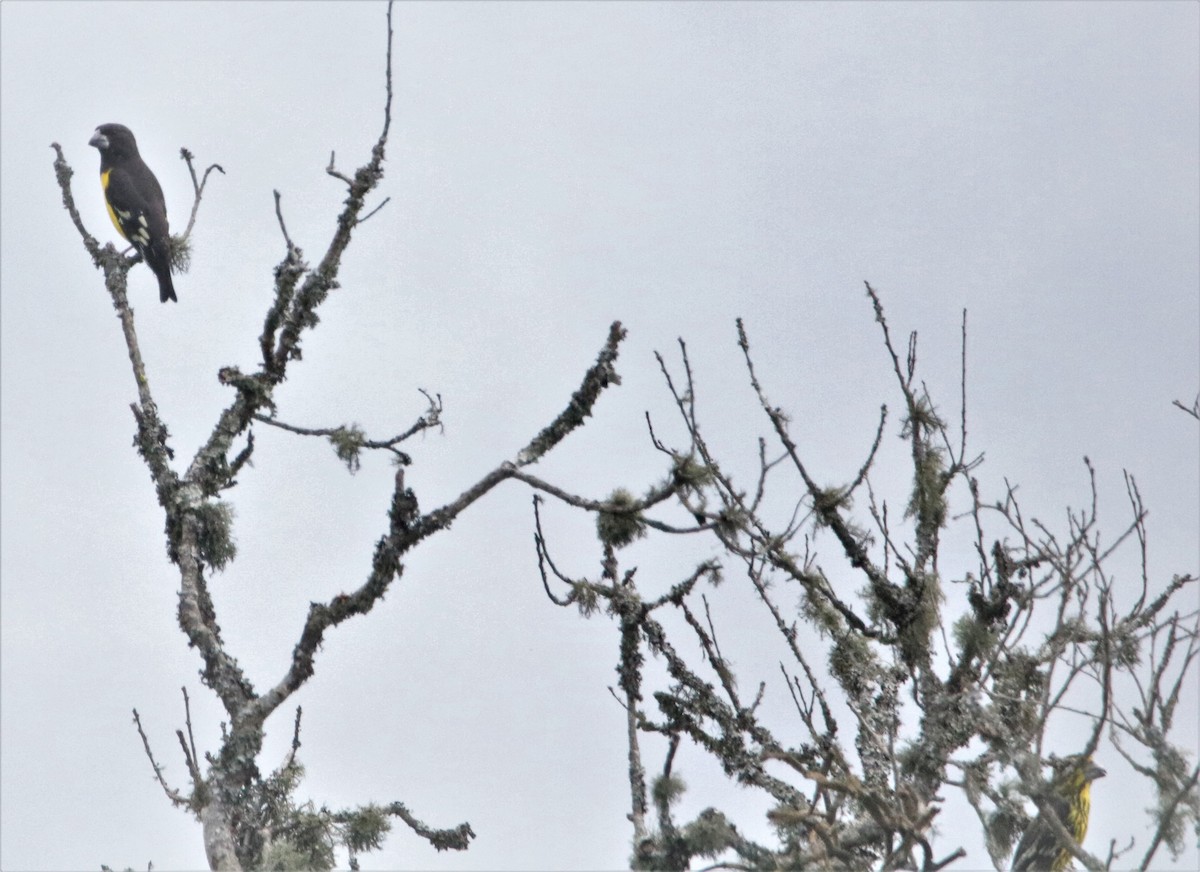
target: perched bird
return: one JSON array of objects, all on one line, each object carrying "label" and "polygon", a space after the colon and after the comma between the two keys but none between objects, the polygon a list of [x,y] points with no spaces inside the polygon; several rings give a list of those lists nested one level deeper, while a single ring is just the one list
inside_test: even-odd
[{"label": "perched bird", "polygon": [[[1061,768],[1049,784],[1051,795],[1047,806],[1061,822],[1077,843],[1082,843],[1087,831],[1090,809],[1090,783],[1107,772],[1093,763],[1090,757],[1076,757]],[[1043,812],[1038,817],[1030,824],[1022,836],[1014,854],[1012,868],[1014,872],[1064,872],[1073,857],[1052,829]]]},{"label": "perched bird", "polygon": [[131,243],[157,277],[161,302],[177,301],[171,277],[169,231],[164,197],[158,180],[141,158],[133,133],[122,124],[103,124],[97,128],[89,143],[100,152],[100,176],[109,215],[120,235]]}]

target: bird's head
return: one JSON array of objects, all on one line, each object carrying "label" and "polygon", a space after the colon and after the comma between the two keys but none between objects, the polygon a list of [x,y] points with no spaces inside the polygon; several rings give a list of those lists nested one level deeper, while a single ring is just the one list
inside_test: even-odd
[{"label": "bird's head", "polygon": [[97,148],[102,155],[107,154],[114,157],[121,156],[136,156],[138,152],[135,137],[129,128],[120,124],[110,123],[103,124],[96,128],[93,136],[89,141],[89,145]]},{"label": "bird's head", "polygon": [[1065,765],[1059,770],[1059,774],[1055,780],[1061,783],[1083,786],[1088,785],[1093,781],[1106,775],[1106,770],[1095,764],[1091,757],[1081,757],[1068,758]]}]

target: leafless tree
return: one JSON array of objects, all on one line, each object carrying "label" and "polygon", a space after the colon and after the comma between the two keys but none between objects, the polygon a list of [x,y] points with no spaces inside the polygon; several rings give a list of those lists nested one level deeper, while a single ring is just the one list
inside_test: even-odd
[{"label": "leafless tree", "polygon": [[[618,625],[619,698],[627,714],[634,867],[685,870],[698,858],[717,859],[716,869],[943,869],[965,855],[957,839],[936,838],[934,824],[946,801],[964,803],[977,814],[993,863],[1001,869],[1030,815],[1048,802],[1041,766],[1056,763],[1046,741],[1052,720],[1072,717],[1085,724],[1088,740],[1070,754],[1092,755],[1101,747],[1151,783],[1159,799],[1147,822],[1149,840],[1112,841],[1106,858],[1088,854],[1059,825],[1063,845],[1088,869],[1149,868],[1162,846],[1177,854],[1200,818],[1199,767],[1173,739],[1180,696],[1195,685],[1200,626],[1194,603],[1179,602],[1196,577],[1150,578],[1146,562],[1146,512],[1133,475],[1125,474],[1131,520],[1109,541],[1098,528],[1095,472],[1085,457],[1092,490],[1086,508],[1069,512],[1060,530],[1024,514],[1012,484],[997,498],[985,498],[976,473],[984,458],[967,451],[966,315],[963,319],[961,416],[955,433],[917,377],[917,335],[911,334],[904,355],[894,345],[878,294],[866,288],[895,375],[911,487],[901,519],[871,486],[889,415],[885,405],[861,467],[851,481],[831,485],[806,463],[783,408],[772,403],[756,372],[747,332],[739,320],[737,334],[748,381],[772,436],[757,443],[757,477],[739,485],[705,439],[688,349],[680,341],[680,374],[658,357],[676,411],[682,444],[672,447],[650,427],[649,439],[667,459],[672,505],[661,505],[662,484],[639,499],[623,489],[609,500],[623,511],[598,517],[603,572],[596,578],[573,577],[553,562],[535,497],[536,544],[547,594],[556,604],[609,615]],[[769,795],[778,844],[764,845],[744,837],[726,814],[711,806],[687,823],[676,821],[673,805],[685,788],[673,765],[682,743],[691,743],[716,760],[731,780]],[[777,675],[745,674],[718,642],[718,624],[705,591],[732,575],[759,604],[784,653]],[[670,583],[622,566],[618,552],[640,536],[698,532],[716,537],[725,560],[708,559]],[[945,537],[966,528],[974,569],[948,576]],[[768,686],[786,689],[795,705],[791,719],[773,724],[762,706]],[[1117,587],[1111,566],[1118,552],[1131,550],[1140,558],[1140,584]],[[643,736],[665,737],[665,761],[648,788]],[[833,536],[833,555],[818,556],[815,540]],[[658,680],[647,676],[647,654],[665,666]]]},{"label": "leafless tree", "polygon": [[[264,776],[258,766],[266,721],[314,674],[316,654],[326,633],[345,621],[369,612],[403,571],[404,557],[424,540],[445,530],[457,516],[503,481],[514,479],[550,493],[563,493],[525,471],[585,421],[603,390],[619,381],[614,366],[625,330],[614,322],[595,361],[560,414],[533,437],[516,458],[504,459],[450,503],[423,512],[416,494],[404,484],[404,471],[412,459],[397,446],[416,434],[441,426],[441,397],[426,393],[428,407],[406,430],[388,439],[370,440],[357,426],[305,427],[283,421],[273,393],[300,361],[303,337],[317,325],[320,306],[339,287],[338,268],[356,230],[388,201],[369,208],[370,199],[383,178],[392,106],[392,19],[389,5],[387,19],[386,99],[382,129],[366,163],[349,175],[338,169],[333,155],[325,172],[345,185],[347,193],[334,233],[316,265],[310,264],[287,233],[280,194],[274,196],[285,252],[275,269],[274,295],[258,342],[262,361],[254,373],[223,367],[217,378],[235,392],[204,444],[183,470],[176,466],[166,424],[158,412],[127,296],[127,274],[140,259],[99,244],[85,227],[72,198],[71,169],[58,142],[54,167],[65,207],[104,282],[121,323],[138,397],[132,405],[137,447],[149,470],[164,514],[169,557],[180,573],[178,624],[203,661],[202,682],[218,696],[228,718],[218,750],[200,755],[193,736],[189,700],[184,690],[185,729],[176,732],[191,784],[187,790],[167,785],[136,710],[135,723],[162,789],[171,802],[194,813],[202,823],[208,861],[212,869],[271,868],[333,868],[335,847],[348,849],[351,866],[357,868],[356,855],[379,847],[395,818],[439,849],[466,850],[474,834],[469,822],[441,829],[427,826],[401,802],[337,810],[296,803],[295,790],[303,771],[298,759],[301,710],[296,708],[291,751],[279,767]],[[398,467],[385,527],[355,589],[310,607],[285,673],[264,691],[254,686],[223,639],[209,587],[210,578],[235,558],[230,507],[223,499],[254,455],[253,425],[270,425],[301,436],[328,438],[340,458],[354,471],[363,450],[389,451]],[[186,232],[171,242],[176,268],[186,264],[189,236],[210,174],[218,164],[198,175],[188,149],[181,150],[194,182],[195,201]]]}]

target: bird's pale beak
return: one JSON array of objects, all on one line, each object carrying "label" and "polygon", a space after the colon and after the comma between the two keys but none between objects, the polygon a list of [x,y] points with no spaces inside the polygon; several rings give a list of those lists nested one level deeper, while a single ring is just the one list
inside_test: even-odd
[{"label": "bird's pale beak", "polygon": [[97,131],[89,141],[89,145],[101,149],[108,147],[108,140],[106,136]]}]

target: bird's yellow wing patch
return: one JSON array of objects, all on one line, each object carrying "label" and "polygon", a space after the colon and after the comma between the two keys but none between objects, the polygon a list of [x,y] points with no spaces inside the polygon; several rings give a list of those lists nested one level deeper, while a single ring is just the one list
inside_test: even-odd
[{"label": "bird's yellow wing patch", "polygon": [[110,171],[103,171],[100,176],[103,190],[105,191],[105,204],[112,223],[122,237],[128,240],[128,236],[122,226],[121,221],[116,211],[109,200],[107,192],[110,179]]}]

